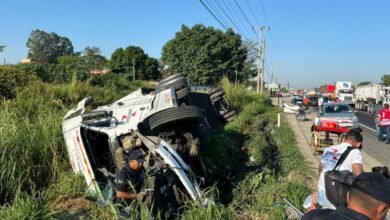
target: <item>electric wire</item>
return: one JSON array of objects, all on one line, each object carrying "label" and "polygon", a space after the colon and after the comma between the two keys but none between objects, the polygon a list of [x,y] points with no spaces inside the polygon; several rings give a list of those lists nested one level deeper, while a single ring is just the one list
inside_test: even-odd
[{"label": "electric wire", "polygon": [[218,19],[218,18],[205,4],[202,0],[199,0],[201,3],[206,9],[214,18],[215,19],[216,19],[221,26],[226,30],[228,29],[225,24],[221,23],[223,22],[219,20],[221,19]]},{"label": "electric wire", "polygon": [[244,17],[251,28],[253,32],[257,38],[259,37],[253,26],[250,22],[249,20],[243,11],[241,7],[238,3],[237,0],[234,0],[234,1],[241,13]]},{"label": "electric wire", "polygon": [[249,8],[252,15],[255,20],[256,21],[258,26],[260,26],[260,23],[252,8],[252,7],[248,1],[249,0],[245,0],[246,3],[248,7]]},{"label": "electric wire", "polygon": [[228,29],[229,27],[230,26],[226,24],[228,24],[226,21],[226,19],[225,21],[222,15],[221,17],[220,10],[217,10],[218,7],[214,5],[213,0],[204,0],[207,4],[209,7],[221,21],[225,24]]},{"label": "electric wire", "polygon": [[[224,6],[223,9],[224,7],[227,11],[227,13],[231,15],[232,20],[234,20],[234,21],[238,27],[240,27],[241,30],[244,30],[238,21],[235,15],[234,11],[235,10],[231,8],[227,5],[229,4],[226,4],[226,0],[222,0],[222,2]],[[241,31],[241,36],[244,37],[245,37],[244,32],[245,31]]]},{"label": "electric wire", "polygon": [[[237,22],[238,21],[234,21],[233,22],[234,18],[230,17],[228,13],[219,1],[220,0],[216,0],[216,2],[222,12],[236,29],[239,34],[240,32],[241,36],[243,32],[242,33],[241,28],[238,27]],[[223,1],[225,0],[221,0]]]},{"label": "electric wire", "polygon": [[[247,35],[248,36],[249,36],[251,35],[247,33],[251,33],[250,31],[248,32],[247,26],[245,24],[236,13],[232,13],[235,11],[234,8],[235,8],[231,3],[229,0],[224,0],[222,1],[225,5],[228,5],[230,7],[232,14],[231,12],[233,18],[234,16],[239,22],[240,20],[241,25],[245,28],[242,29],[245,30],[245,31]],[[245,38],[249,39],[251,38],[247,37]],[[224,2],[227,2],[227,4],[226,3]]]}]

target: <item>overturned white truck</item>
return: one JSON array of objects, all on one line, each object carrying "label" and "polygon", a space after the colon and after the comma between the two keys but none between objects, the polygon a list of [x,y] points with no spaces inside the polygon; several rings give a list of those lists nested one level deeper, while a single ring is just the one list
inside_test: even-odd
[{"label": "overturned white truck", "polygon": [[[174,209],[187,199],[202,203],[208,202],[200,190],[200,184],[205,181],[207,175],[199,153],[200,149],[208,144],[210,126],[204,110],[195,105],[191,98],[189,87],[183,76],[178,73],[162,81],[157,85],[155,90],[139,89],[118,100],[111,104],[99,107],[87,113],[85,108],[93,99],[86,98],[79,102],[77,106],[66,114],[63,121],[63,131],[70,162],[74,171],[83,175],[88,185],[87,197],[101,203],[106,204],[114,199],[115,191],[114,182],[118,171],[125,165],[127,152],[136,148],[141,150],[145,157],[144,167],[148,174],[147,188],[154,188],[153,198],[154,208],[165,211]],[[216,89],[207,96],[209,104],[222,121],[230,121],[236,113],[230,110],[224,98],[224,92],[220,89]]]}]

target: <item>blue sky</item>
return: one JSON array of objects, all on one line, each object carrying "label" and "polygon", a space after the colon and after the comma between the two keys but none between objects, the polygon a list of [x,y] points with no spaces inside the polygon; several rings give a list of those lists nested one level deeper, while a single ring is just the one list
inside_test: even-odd
[{"label": "blue sky", "polygon": [[[267,41],[266,58],[266,80],[270,80],[270,76],[273,71],[277,80],[282,83],[289,82],[291,86],[309,88],[336,81],[351,81],[355,82],[368,81],[378,82],[383,74],[390,73],[390,7],[390,1],[384,0],[369,1],[357,0],[329,0],[325,1],[307,0],[263,0],[266,20],[261,5],[261,0],[237,0],[253,26],[257,28],[261,25],[270,25],[271,31],[265,35]],[[113,1],[93,0],[69,0],[65,1],[45,0],[3,0],[1,4],[0,21],[0,43],[7,46],[0,56],[1,64],[6,57],[8,63],[19,63],[27,54],[26,42],[32,30],[39,29],[49,32],[54,32],[71,40],[76,51],[81,51],[88,46],[98,46],[108,59],[116,48],[132,45],[139,46],[152,57],[159,58],[164,44],[173,37],[183,24],[190,26],[198,23],[223,29],[221,25],[211,16],[198,0],[119,0]],[[243,27],[246,22],[241,15],[240,25],[245,38],[256,40],[255,35],[249,31],[249,25]],[[208,2],[230,4],[234,5],[234,0],[202,0]],[[254,17],[247,6],[247,1],[256,15]],[[236,14],[240,13],[237,9]]]}]

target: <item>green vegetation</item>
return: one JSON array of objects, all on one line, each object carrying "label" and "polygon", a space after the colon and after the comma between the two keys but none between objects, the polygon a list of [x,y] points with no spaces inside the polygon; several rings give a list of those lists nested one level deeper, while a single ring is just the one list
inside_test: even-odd
[{"label": "green vegetation", "polygon": [[28,54],[28,58],[35,60],[42,63],[55,63],[58,57],[73,54],[73,46],[71,41],[67,37],[63,37],[53,32],[49,33],[38,29],[33,31],[32,31],[27,41],[26,45],[29,49]]},{"label": "green vegetation", "polygon": [[[107,104],[140,87],[151,86],[143,81],[130,82],[126,75],[109,74],[80,82],[75,75],[68,84],[47,84],[33,77],[29,80],[16,80],[11,82],[25,82],[14,86],[12,99],[0,101],[0,219],[50,219],[54,217],[66,218],[77,216],[83,216],[88,219],[117,219],[114,206],[103,207],[86,200],[83,195],[86,188],[83,177],[73,174],[68,162],[61,127],[62,119],[67,110],[74,106],[78,101],[87,96],[94,96],[96,100],[95,105]],[[309,191],[305,182],[309,177],[305,174],[309,170],[302,162],[302,157],[297,150],[292,130],[286,125],[276,129],[276,115],[279,111],[272,106],[269,99],[250,92],[242,84],[235,87],[224,79],[223,86],[227,94],[228,102],[240,113],[235,120],[213,133],[211,144],[202,153],[210,175],[215,182],[215,186],[208,189],[207,193],[216,203],[211,203],[204,207],[198,204],[188,204],[183,208],[181,219],[285,219],[285,214],[282,198],[286,197],[299,208]],[[149,219],[149,210],[141,209],[141,219]],[[0,73],[5,76],[16,69],[7,68]]]},{"label": "green vegetation", "polygon": [[[230,30],[225,32],[201,25],[190,28],[183,26],[176,36],[164,45],[161,63],[148,56],[141,48],[133,46],[117,49],[108,61],[101,54],[98,47],[88,47],[82,52],[73,52],[72,42],[68,38],[38,30],[33,31],[27,41],[28,57],[33,59],[32,63],[13,66],[0,67],[0,219],[42,219],[84,217],[88,219],[116,219],[117,215],[114,206],[102,207],[83,198],[86,188],[84,178],[73,173],[68,162],[61,126],[64,114],[84,97],[92,96],[96,99],[91,108],[109,103],[141,87],[153,87],[149,83],[133,79],[133,64],[136,79],[155,80],[167,71],[172,73],[183,72],[192,83],[200,83],[219,84],[222,76],[228,77],[221,83],[227,94],[228,103],[239,113],[236,119],[212,133],[210,145],[201,152],[204,162],[215,185],[204,191],[213,202],[204,207],[199,204],[188,203],[182,208],[180,219],[286,219],[282,198],[286,197],[299,207],[309,190],[306,183],[308,169],[302,162],[303,160],[297,149],[292,131],[284,122],[281,128],[275,127],[278,110],[272,106],[269,99],[249,91],[242,85],[233,86],[227,79],[234,80],[236,72],[240,81],[246,81],[254,72],[253,42],[242,42],[241,37]],[[91,76],[91,70],[109,68],[112,73],[104,75]],[[148,219],[150,211],[143,208],[137,218]],[[4,47],[0,46],[0,52]]]},{"label": "green vegetation", "polygon": [[158,71],[158,63],[157,59],[152,58],[145,54],[143,50],[140,47],[130,46],[124,49],[119,48],[114,51],[111,57],[110,63],[110,67],[113,73],[122,73],[133,74],[134,70],[134,78],[140,80],[155,80],[159,78],[160,74]]},{"label": "green vegetation", "polygon": [[233,78],[236,71],[242,71],[247,54],[246,48],[242,46],[241,36],[236,34],[230,29],[225,32],[216,29],[212,27],[206,27],[203,25],[196,25],[191,28],[183,25],[180,31],[176,33],[175,37],[169,41],[164,45],[161,58],[164,64],[168,65],[170,72],[183,73],[187,76],[190,83],[197,84],[217,84],[224,75]]}]

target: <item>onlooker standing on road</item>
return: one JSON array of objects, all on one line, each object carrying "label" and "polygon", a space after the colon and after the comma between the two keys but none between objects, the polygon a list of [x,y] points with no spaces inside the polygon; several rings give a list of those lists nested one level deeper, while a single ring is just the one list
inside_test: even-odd
[{"label": "onlooker standing on road", "polygon": [[385,104],[383,109],[379,111],[378,116],[380,130],[378,138],[379,141],[383,141],[383,135],[385,131],[387,136],[386,139],[386,144],[389,144],[390,142],[390,113],[389,104],[387,103]]},{"label": "onlooker standing on road", "polygon": [[328,200],[326,196],[324,175],[326,171],[332,170],[334,168],[341,156],[348,147],[354,147],[340,166],[338,170],[348,170],[353,173],[357,176],[363,172],[363,163],[362,154],[360,150],[363,139],[362,135],[357,131],[353,130],[348,132],[345,137],[341,144],[336,145],[325,148],[322,156],[319,168],[320,177],[318,182],[317,195],[319,204],[324,208],[336,209],[335,208],[332,203]]},{"label": "onlooker standing on road", "polygon": [[372,112],[371,116],[374,117],[375,126],[377,133],[378,137],[379,135],[380,130],[379,128],[379,124],[378,117],[379,111],[383,109],[383,103],[382,101],[378,101],[377,105],[374,108]]},{"label": "onlooker standing on road", "polygon": [[303,105],[307,108],[309,107],[310,103],[310,101],[308,97],[306,96],[305,96],[303,101]]}]

